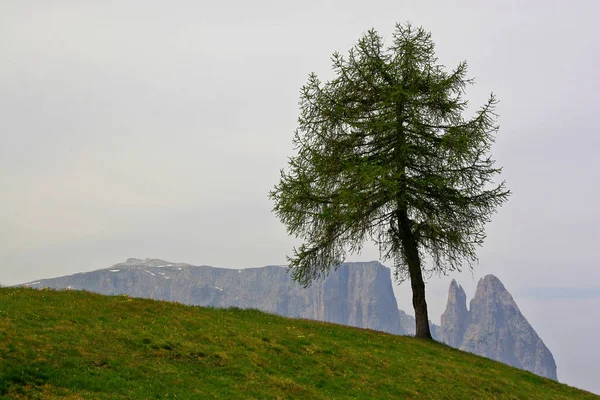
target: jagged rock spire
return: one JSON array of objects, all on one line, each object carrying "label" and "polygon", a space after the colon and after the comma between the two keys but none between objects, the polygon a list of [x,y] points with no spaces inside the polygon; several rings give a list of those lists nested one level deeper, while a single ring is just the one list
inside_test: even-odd
[{"label": "jagged rock spire", "polygon": [[453,279],[450,285],[448,296],[448,300],[445,312],[442,314],[441,319],[440,338],[449,345],[455,347],[459,347],[462,341],[464,334],[465,327],[468,321],[469,314],[466,305],[466,295],[462,287]]},{"label": "jagged rock spire", "polygon": [[466,296],[463,289],[453,280],[450,286],[447,307],[442,317],[440,332],[440,340],[454,347],[506,363],[515,367],[527,370],[542,376],[557,380],[556,365],[551,353],[520,311],[513,298],[498,278],[493,275],[488,275],[478,282],[476,293],[470,304],[470,311],[466,307]]}]

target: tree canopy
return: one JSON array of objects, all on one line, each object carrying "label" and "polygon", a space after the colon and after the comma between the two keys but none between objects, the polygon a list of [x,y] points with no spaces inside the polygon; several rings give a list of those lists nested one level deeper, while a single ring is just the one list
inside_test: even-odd
[{"label": "tree canopy", "polygon": [[348,253],[359,253],[366,241],[374,241],[379,247],[382,260],[392,260],[396,279],[410,278],[417,325],[417,336],[430,339],[423,272],[444,273],[460,269],[465,262],[470,268],[477,259],[476,248],[483,243],[485,236],[484,226],[498,207],[507,200],[510,193],[503,182],[495,183],[494,178],[501,172],[489,154],[497,132],[496,98],[492,93],[486,103],[470,118],[463,117],[468,103],[463,97],[467,85],[474,82],[467,78],[467,65],[464,61],[448,73],[437,61],[430,32],[406,24],[397,24],[389,48],[374,29],[364,34],[345,56],[335,52],[332,57],[335,78],[323,84],[313,72],[301,90],[299,124],[293,139],[297,154],[289,159],[289,169],[281,172],[281,179],[269,196],[275,202],[274,211],[287,228],[288,233],[302,239],[303,243],[288,257],[293,278],[305,286],[325,276],[345,259]]}]

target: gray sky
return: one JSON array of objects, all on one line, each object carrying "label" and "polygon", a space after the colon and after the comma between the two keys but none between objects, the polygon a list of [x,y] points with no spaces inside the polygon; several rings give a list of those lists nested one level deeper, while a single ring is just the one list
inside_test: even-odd
[{"label": "gray sky", "polygon": [[[330,56],[335,50],[345,53],[363,32],[373,27],[389,38],[395,23],[409,21],[432,32],[440,62],[451,68],[465,58],[477,84],[466,93],[475,108],[493,91],[498,97],[501,129],[493,152],[514,195],[493,219],[476,271],[430,280],[427,292],[431,316],[437,323],[444,308],[450,279],[456,277],[471,297],[478,279],[491,272],[501,279],[557,360],[560,381],[600,393],[600,348],[597,343],[600,278],[596,250],[600,236],[600,162],[597,153],[600,143],[596,121],[600,108],[600,30],[596,25],[600,12],[600,2],[594,1],[326,1],[283,2],[279,1],[41,1],[3,0],[0,6],[0,282],[6,285],[107,267],[130,257],[153,258],[234,268],[284,263],[295,241],[287,236],[283,225],[272,215],[268,194],[293,151],[291,140],[296,124],[299,89],[313,70],[323,79],[331,77]],[[401,309],[411,312],[409,286],[405,283],[396,289]],[[369,247],[352,261],[378,259],[377,251]]]}]

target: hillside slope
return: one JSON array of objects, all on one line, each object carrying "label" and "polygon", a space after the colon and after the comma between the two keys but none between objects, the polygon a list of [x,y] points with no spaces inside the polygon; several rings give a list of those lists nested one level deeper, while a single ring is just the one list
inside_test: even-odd
[{"label": "hillside slope", "polygon": [[[110,295],[121,295],[179,302],[184,304],[227,308],[231,307],[252,308],[289,317],[311,319],[398,334],[415,335],[415,321],[413,317],[397,309],[390,269],[376,261],[343,263],[322,281],[316,281],[307,289],[293,281],[286,267],[272,266],[258,268],[230,269],[170,262],[158,259],[131,259],[108,268],[48,279],[42,279],[24,284],[32,288],[75,289]],[[513,299],[497,277],[489,275],[479,282],[476,296],[472,302],[475,306],[472,313],[466,309],[466,295],[454,280],[450,286],[447,308],[440,326],[430,323],[433,338],[454,347],[550,378],[557,380],[556,364],[551,353],[521,313]]]},{"label": "hillside slope", "polygon": [[432,399],[528,399],[599,398],[594,395],[494,361],[459,351],[438,343],[320,322],[286,318],[253,310],[203,308],[122,296],[106,296],[85,292],[0,288],[0,398],[145,399],[158,398],[201,399],[205,398],[270,399],[284,398],[341,399],[415,398]]}]

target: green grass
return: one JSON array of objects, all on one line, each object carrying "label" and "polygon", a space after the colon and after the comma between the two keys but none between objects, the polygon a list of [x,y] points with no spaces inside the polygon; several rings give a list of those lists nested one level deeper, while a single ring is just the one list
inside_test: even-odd
[{"label": "green grass", "polygon": [[221,398],[248,399],[418,399],[558,399],[567,398],[598,399],[595,395],[480,357],[459,351],[438,343],[331,324],[285,318],[253,310],[204,308],[121,296],[111,297],[85,292],[0,288],[0,399],[38,398],[105,399],[188,399]]}]

